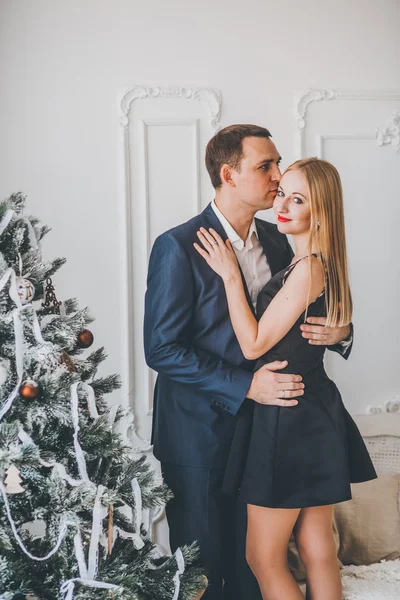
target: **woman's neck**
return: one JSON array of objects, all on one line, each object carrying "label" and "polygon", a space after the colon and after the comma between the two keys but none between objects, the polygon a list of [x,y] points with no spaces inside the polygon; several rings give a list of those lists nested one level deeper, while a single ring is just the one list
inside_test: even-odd
[{"label": "woman's neck", "polygon": [[319,252],[318,248],[316,248],[314,243],[310,251],[310,244],[309,233],[305,234],[301,234],[292,236],[294,242],[295,250],[295,255],[293,260],[298,260],[302,258],[311,254]]}]

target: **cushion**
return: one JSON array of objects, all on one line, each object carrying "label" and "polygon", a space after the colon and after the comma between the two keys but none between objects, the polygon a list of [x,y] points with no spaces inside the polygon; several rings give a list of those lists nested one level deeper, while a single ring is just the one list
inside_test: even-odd
[{"label": "cushion", "polygon": [[339,558],[344,565],[369,565],[384,560],[391,560],[400,558],[400,474],[384,475],[371,481],[356,484],[352,484],[352,500],[335,505],[335,519],[340,538]]}]

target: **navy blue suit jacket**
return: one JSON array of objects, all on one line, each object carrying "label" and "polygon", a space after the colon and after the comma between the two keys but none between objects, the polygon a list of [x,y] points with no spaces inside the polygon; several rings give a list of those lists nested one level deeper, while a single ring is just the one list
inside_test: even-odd
[{"label": "navy blue suit jacket", "polygon": [[[155,456],[164,462],[192,466],[224,467],[235,425],[235,415],[243,402],[251,383],[255,363],[244,358],[231,324],[223,282],[193,247],[199,227],[213,228],[226,240],[227,236],[212,208],[210,204],[200,215],[162,234],[156,239],[151,253],[145,302],[144,345],[147,364],[158,373],[155,391],[152,438]],[[290,263],[293,253],[286,237],[279,233],[275,225],[256,218],[257,231],[273,275]],[[250,307],[252,305],[245,285]]]}]

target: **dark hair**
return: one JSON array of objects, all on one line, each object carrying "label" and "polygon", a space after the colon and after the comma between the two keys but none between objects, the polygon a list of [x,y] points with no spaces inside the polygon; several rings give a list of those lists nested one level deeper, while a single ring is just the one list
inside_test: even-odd
[{"label": "dark hair", "polygon": [[222,184],[220,176],[220,170],[224,164],[229,164],[233,169],[239,170],[241,161],[243,156],[242,140],[248,137],[272,138],[270,132],[265,128],[259,126],[246,124],[234,124],[226,127],[217,133],[207,144],[205,159],[206,167],[211,179],[212,185],[217,190]]}]

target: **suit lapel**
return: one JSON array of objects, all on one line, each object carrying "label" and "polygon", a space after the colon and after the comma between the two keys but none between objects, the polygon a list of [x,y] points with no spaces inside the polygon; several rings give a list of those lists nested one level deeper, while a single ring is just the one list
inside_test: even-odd
[{"label": "suit lapel", "polygon": [[228,237],[224,229],[217,216],[212,208],[210,203],[203,212],[202,212],[200,216],[202,220],[206,224],[202,225],[207,229],[211,228],[215,229],[225,242],[228,238]]},{"label": "suit lapel", "polygon": [[[206,208],[201,215],[207,223],[204,227],[208,229],[210,227],[214,229],[222,238],[225,243],[228,237],[223,227],[214,211],[210,203]],[[238,261],[238,264],[241,275],[246,298],[254,316],[256,316],[252,301],[248,289],[244,276],[240,265]]]},{"label": "suit lapel", "polygon": [[267,232],[266,232],[259,219],[256,219],[256,224],[260,242],[265,254],[269,265],[271,270],[272,276],[276,274],[282,267],[282,251],[277,244]]}]

